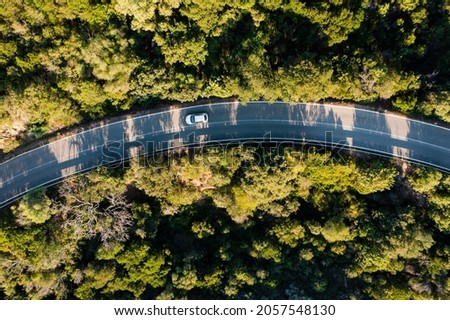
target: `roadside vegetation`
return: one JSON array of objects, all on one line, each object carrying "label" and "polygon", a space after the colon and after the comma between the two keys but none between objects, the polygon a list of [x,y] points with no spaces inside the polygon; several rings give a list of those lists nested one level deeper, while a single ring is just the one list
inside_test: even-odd
[{"label": "roadside vegetation", "polygon": [[11,299],[242,299],[450,299],[450,177],[432,169],[400,166],[390,161],[374,158],[339,156],[311,148],[300,150],[235,146],[198,150],[194,155],[168,154],[136,159],[114,170],[102,168],[88,174],[71,177],[57,186],[32,192],[0,214],[0,297]]},{"label": "roadside vegetation", "polygon": [[319,101],[334,100],[362,103],[379,103],[403,111],[431,116],[448,122],[450,118],[450,60],[448,52],[450,46],[449,3],[443,0],[363,1],[344,0],[320,1],[275,0],[222,1],[210,0],[58,0],[39,0],[33,1],[11,0],[3,3],[0,15],[0,149],[6,153],[25,141],[73,124],[138,108],[148,108],[161,101],[194,101],[200,98],[236,97],[244,101],[249,100]]}]

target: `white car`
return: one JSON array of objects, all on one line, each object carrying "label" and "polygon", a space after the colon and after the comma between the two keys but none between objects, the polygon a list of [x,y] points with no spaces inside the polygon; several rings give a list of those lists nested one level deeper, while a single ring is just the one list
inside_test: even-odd
[{"label": "white car", "polygon": [[194,114],[190,114],[186,116],[185,120],[188,125],[191,125],[199,123],[207,123],[209,119],[208,114],[206,113],[196,113]]}]

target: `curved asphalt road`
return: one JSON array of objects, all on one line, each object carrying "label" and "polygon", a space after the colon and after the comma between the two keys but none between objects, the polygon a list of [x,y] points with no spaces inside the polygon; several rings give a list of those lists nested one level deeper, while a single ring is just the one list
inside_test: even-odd
[{"label": "curved asphalt road", "polygon": [[[450,174],[450,129],[394,115],[354,108],[334,105],[251,102],[244,106],[237,102],[227,102],[201,105],[182,108],[170,108],[166,111],[140,116],[98,127],[59,140],[19,155],[0,164],[0,207],[7,205],[34,188],[55,183],[70,175],[89,170],[101,165],[111,165],[123,159],[142,152],[148,153],[195,144],[241,141],[275,141],[287,144],[294,142],[304,142],[315,143],[327,148],[336,148],[355,149],[390,157],[395,157],[433,167]],[[206,111],[209,115],[209,123],[191,126],[187,125],[184,120],[186,114]]]}]

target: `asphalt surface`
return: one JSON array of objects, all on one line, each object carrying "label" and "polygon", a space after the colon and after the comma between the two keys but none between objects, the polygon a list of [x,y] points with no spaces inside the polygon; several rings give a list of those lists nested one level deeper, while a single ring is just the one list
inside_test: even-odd
[{"label": "asphalt surface", "polygon": [[[182,108],[170,108],[166,111],[136,117],[94,128],[56,141],[21,154],[0,164],[0,207],[7,205],[36,187],[54,184],[66,177],[78,173],[88,171],[101,165],[115,166],[122,165],[121,161],[137,154],[147,153],[208,143],[225,145],[231,142],[275,142],[290,146],[292,142],[314,144],[319,148],[334,149],[339,154],[339,149],[353,149],[388,157],[394,157],[436,168],[450,174],[450,129],[395,115],[360,109],[335,105],[250,102],[245,105],[235,102],[225,103],[205,104]],[[185,121],[186,114],[206,112],[210,115],[208,124],[187,125]]]}]

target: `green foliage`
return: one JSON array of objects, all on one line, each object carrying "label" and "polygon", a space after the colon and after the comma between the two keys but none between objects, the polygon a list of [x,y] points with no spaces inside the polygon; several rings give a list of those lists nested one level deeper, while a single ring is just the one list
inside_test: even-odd
[{"label": "green foliage", "polygon": [[442,91],[440,92],[435,92],[429,93],[425,100],[419,104],[418,109],[422,112],[427,115],[431,115],[436,116],[445,121],[450,122],[450,91]]},{"label": "green foliage", "polygon": [[194,222],[191,229],[197,236],[200,239],[205,238],[209,236],[214,235],[215,231],[213,227],[208,223],[203,221],[201,222]]},{"label": "green foliage", "polygon": [[117,194],[121,194],[126,191],[126,187],[123,183],[123,180],[120,174],[120,171],[115,172],[109,171],[106,168],[100,167],[90,173],[86,180],[82,180],[77,183],[85,183],[85,186],[80,191],[78,195],[82,200],[90,202],[99,203],[105,199],[109,195]]},{"label": "green foliage", "polygon": [[177,268],[176,272],[172,274],[172,283],[175,288],[183,290],[190,290],[196,287],[197,286],[198,278],[195,269],[193,269],[191,265],[187,264],[182,268]]},{"label": "green foliage", "polygon": [[8,225],[4,220],[0,226],[0,284],[6,295],[15,298],[41,299],[50,296],[60,299],[66,298],[68,291],[66,284],[68,274],[62,266],[71,264],[77,257],[77,248],[71,235],[57,225],[47,224],[51,226],[51,231],[43,229],[39,226],[23,228],[19,228],[12,224]]},{"label": "green foliage", "polygon": [[272,260],[277,263],[281,262],[281,248],[276,245],[268,241],[255,241],[250,252],[250,255],[255,258],[260,259]]},{"label": "green foliage", "polygon": [[[367,79],[365,84],[367,92],[376,94],[376,97],[383,99],[389,99],[399,93],[419,89],[420,86],[419,79],[416,75],[402,72],[397,72],[384,67],[377,66],[377,63],[373,61],[368,61],[367,64],[370,69],[364,70],[363,79]],[[409,111],[408,109],[403,111]]]},{"label": "green foliage", "polygon": [[7,117],[17,124],[21,125],[30,126],[36,125],[42,127],[43,131],[47,132],[65,127],[77,122],[81,118],[74,112],[72,102],[60,94],[44,85],[31,85],[25,89],[23,93],[19,94],[12,91],[5,99],[3,107]]},{"label": "green foliage", "polygon": [[278,240],[281,244],[287,245],[293,248],[297,246],[299,242],[305,235],[305,230],[303,226],[299,222],[295,220],[284,220],[284,221],[276,225],[268,232],[272,235],[276,236]]},{"label": "green foliage", "polygon": [[334,219],[330,219],[325,223],[320,232],[327,241],[327,242],[331,243],[339,241],[350,241],[354,239],[355,235],[350,229],[343,221]]},{"label": "green foliage", "polygon": [[81,283],[75,291],[75,296],[80,299],[95,299],[95,293],[105,287],[108,283],[114,279],[115,275],[115,269],[109,266],[105,266],[101,267],[92,265],[88,265],[83,271],[77,270],[80,272],[74,272],[75,277],[74,282],[76,283],[80,280],[76,277],[82,278]]},{"label": "green foliage", "polygon": [[258,99],[296,101],[349,100],[359,102],[386,100],[404,112],[419,112],[449,121],[448,82],[450,60],[446,53],[450,44],[448,10],[444,2],[416,1],[385,2],[373,4],[369,1],[281,1],[275,0],[249,1],[179,0],[54,1],[27,1],[11,0],[1,13],[0,42],[0,94],[9,106],[1,110],[0,132],[6,137],[0,146],[4,150],[9,150],[20,144],[22,135],[33,131],[48,132],[85,120],[110,115],[122,110],[145,106],[147,102],[164,100],[193,101],[198,99],[236,96],[243,101]]},{"label": "green foliage", "polygon": [[341,192],[352,186],[353,181],[353,177],[354,167],[345,165],[329,163],[325,166],[317,165],[317,162],[316,165],[310,166],[306,169],[306,173],[309,179],[313,180],[313,184],[318,186],[322,190],[329,192]]},{"label": "green foliage", "polygon": [[423,193],[432,192],[439,184],[441,177],[442,179],[442,174],[438,171],[434,169],[424,168],[418,168],[414,174],[408,178],[408,181],[415,191]]},{"label": "green foliage", "polygon": [[342,1],[334,1],[330,3],[324,2],[320,3],[315,6],[308,7],[303,3],[294,4],[293,0],[287,7],[295,12],[295,13],[303,15],[309,19],[314,23],[319,24],[322,31],[327,37],[329,47],[347,40],[349,34],[359,28],[364,18],[363,6],[368,2],[362,1],[359,8],[352,8],[348,6]]},{"label": "green foliage", "polygon": [[368,288],[368,293],[372,298],[380,300],[410,300],[416,298],[412,290],[404,283],[391,284],[387,279],[381,279],[372,287]]},{"label": "green foliage", "polygon": [[119,13],[123,15],[132,17],[132,29],[137,30],[154,31],[156,27],[155,14],[157,9],[157,5],[152,1],[126,0],[117,0],[114,9]]},{"label": "green foliage", "polygon": [[401,95],[396,97],[393,101],[393,106],[405,112],[410,112],[414,110],[416,106],[417,102],[417,97],[413,94],[409,94],[405,95]]},{"label": "green foliage", "polygon": [[381,163],[374,162],[369,166],[362,164],[359,165],[355,178],[354,183],[352,187],[360,194],[364,195],[376,192],[384,191],[390,189],[394,185],[395,179],[398,173],[396,169],[392,167],[387,168]]},{"label": "green foliage", "polygon": [[287,68],[280,68],[275,75],[276,91],[276,96],[270,97],[274,100],[278,98],[288,101],[307,101],[311,102],[320,100],[328,96],[334,96],[335,86],[332,79],[333,71],[331,66],[328,62],[314,63],[308,60],[302,60]]},{"label": "green foliage", "polygon": [[205,37],[202,35],[198,35],[194,37],[187,33],[187,26],[176,26],[173,28],[169,29],[170,34],[164,37],[157,34],[155,38],[156,43],[159,45],[167,63],[172,65],[176,63],[182,63],[188,66],[197,66],[205,63],[206,57],[208,55],[207,48],[207,43]]},{"label": "green foliage", "polygon": [[[88,46],[82,48],[81,53],[83,59],[91,68],[93,76],[98,80],[105,82],[100,95],[110,100],[115,104],[121,103],[125,100],[130,89],[130,84],[129,82],[131,74],[138,65],[137,61],[128,51],[129,42],[124,37],[123,33],[119,30],[115,29],[107,30],[105,34],[91,39]],[[88,100],[87,106],[92,105],[92,102]],[[83,98],[83,96],[78,95],[79,98]],[[84,104],[84,100],[79,102]],[[120,51],[120,55],[116,54]]]},{"label": "green foliage", "polygon": [[126,290],[132,293],[135,298],[140,298],[145,290],[147,285],[155,288],[162,287],[165,282],[165,278],[169,272],[169,270],[166,265],[166,253],[154,253],[150,251],[150,247],[147,245],[132,244],[129,249],[118,254],[115,259],[119,265],[123,270],[122,274],[115,277],[112,280],[104,290],[105,292],[114,294],[118,291],[122,291]]},{"label": "green foliage", "polygon": [[16,217],[17,223],[21,225],[37,224],[41,224],[45,222],[50,219],[52,215],[56,213],[55,209],[52,206],[52,201],[46,195],[46,188],[34,190],[25,195],[16,208],[16,206],[12,207],[12,211]]},{"label": "green foliage", "polygon": [[[432,205],[430,215],[433,220],[441,231],[445,232],[450,230],[450,178],[447,176],[438,183],[436,180],[431,183],[434,188],[429,191],[428,192],[429,201]],[[436,179],[441,178],[437,173],[436,175]]]},{"label": "green foliage", "polygon": [[292,187],[291,183],[292,177],[289,172],[281,166],[276,167],[252,165],[246,169],[240,185],[233,188],[233,194],[236,201],[236,205],[244,210],[254,211],[256,208],[275,201],[286,198],[292,191]]},{"label": "green foliage", "polygon": [[302,151],[287,149],[276,152],[268,148],[240,147],[206,149],[190,158],[180,154],[161,155],[159,159],[133,159],[130,167],[113,171],[104,168],[65,180],[60,185],[29,194],[16,205],[2,211],[0,218],[0,290],[6,299],[283,299],[291,298],[328,299],[370,298],[379,299],[449,299],[447,271],[450,267],[450,248],[448,244],[450,197],[450,176],[429,169],[414,168],[406,173],[406,179],[396,178],[397,172],[392,163],[380,160],[365,162],[342,158],[338,160],[328,153],[318,152],[313,149]]},{"label": "green foliage", "polygon": [[[374,273],[382,270],[390,273],[395,274],[403,270],[406,261],[414,259],[420,259],[426,255],[435,242],[431,233],[415,223],[415,212],[404,209],[402,213],[396,217],[392,215],[379,212],[371,213],[376,216],[378,221],[378,226],[372,225],[364,240],[372,244],[365,246],[358,245],[361,251],[358,251],[357,263],[348,274],[351,278],[359,275],[364,272],[369,273]],[[385,235],[382,239],[378,238],[381,234]]]},{"label": "green foliage", "polygon": [[[244,3],[239,3],[239,1],[226,3],[227,2],[219,2],[212,0],[191,0],[184,6],[179,11],[190,20],[195,22],[199,29],[206,34],[216,37],[221,35],[230,23],[236,21],[239,17],[239,11],[245,11]],[[250,1],[245,5],[249,6],[253,6],[252,1]]]},{"label": "green foliage", "polygon": [[178,164],[174,161],[170,160],[167,165],[159,165],[157,162],[146,167],[142,167],[138,161],[132,163],[131,171],[128,171],[128,181],[132,182],[138,187],[145,191],[150,196],[154,196],[165,200],[168,204],[176,207],[190,204],[199,199],[202,196],[193,183],[185,184],[181,177],[177,173]]}]

